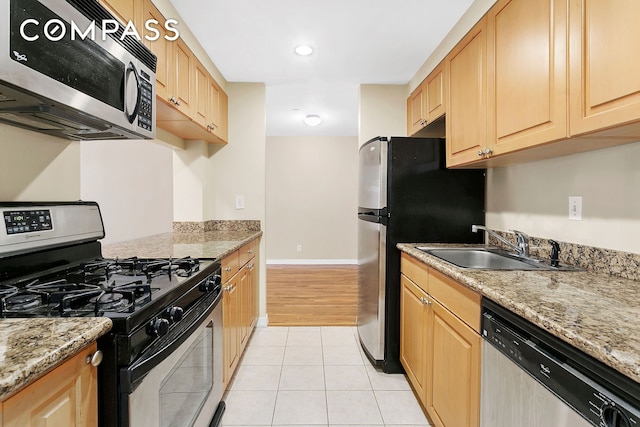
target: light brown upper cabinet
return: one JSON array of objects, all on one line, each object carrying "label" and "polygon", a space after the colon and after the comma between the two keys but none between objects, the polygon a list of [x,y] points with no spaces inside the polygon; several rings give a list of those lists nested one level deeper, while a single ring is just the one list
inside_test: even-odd
[{"label": "light brown upper cabinet", "polygon": [[640,50],[640,3],[633,0],[612,1],[602,0],[498,0],[482,19],[454,48],[445,59],[446,110],[447,167],[494,167],[518,162],[538,160],[640,140],[640,57],[633,53]]},{"label": "light brown upper cabinet", "polygon": [[202,126],[206,127],[209,126],[210,111],[209,98],[210,79],[209,74],[205,67],[197,60],[195,61],[194,80],[195,99],[194,106],[193,117],[196,122]]},{"label": "light brown upper cabinet", "polygon": [[204,65],[181,38],[174,40],[167,40],[164,36],[172,36],[165,28],[166,19],[150,0],[141,0],[142,23],[153,19],[159,23],[154,26],[160,33],[160,37],[153,41],[145,40],[145,44],[157,55],[156,86],[157,105],[156,110],[157,127],[168,131],[184,139],[198,139],[213,143],[227,143],[228,98]]},{"label": "light brown upper cabinet", "polygon": [[449,74],[448,85],[446,129],[447,141],[446,147],[448,167],[474,162],[483,157],[487,139],[487,20],[485,16],[473,27],[445,58],[445,66]]},{"label": "light brown upper cabinet", "polygon": [[420,131],[427,124],[426,113],[426,85],[423,81],[410,95],[407,100],[407,135],[411,136]]},{"label": "light brown upper cabinet", "polygon": [[414,135],[426,126],[445,114],[445,79],[444,64],[442,63],[437,66],[417,88],[412,93],[407,100],[407,135]]},{"label": "light brown upper cabinet", "polygon": [[[640,36],[640,3],[636,0],[570,0],[570,88],[571,98],[570,129],[572,136],[640,120]],[[629,136],[639,136],[636,128]]]},{"label": "light brown upper cabinet", "polygon": [[568,137],[567,90],[567,16],[568,10],[567,0],[499,0],[487,14],[488,66],[488,135],[485,156],[494,156]]},{"label": "light brown upper cabinet", "polygon": [[166,21],[164,17],[153,4],[151,1],[148,0],[143,2],[142,11],[143,9],[142,22],[149,20],[155,20],[159,22],[157,29],[160,31],[160,37],[153,41],[144,39],[145,45],[157,56],[156,77],[156,98],[169,101],[170,95],[169,83],[171,72],[171,68],[173,51],[172,49],[174,43],[165,39],[166,32],[164,25]]},{"label": "light brown upper cabinet", "polygon": [[442,62],[433,70],[425,80],[426,88],[426,103],[427,125],[445,114],[446,101],[445,92],[446,73],[444,71],[444,65]]}]

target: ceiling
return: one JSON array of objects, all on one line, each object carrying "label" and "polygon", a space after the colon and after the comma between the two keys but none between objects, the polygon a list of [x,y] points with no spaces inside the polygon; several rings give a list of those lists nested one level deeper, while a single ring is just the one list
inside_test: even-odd
[{"label": "ceiling", "polygon": [[[321,0],[170,0],[173,5],[228,82],[264,82],[266,86],[267,136],[331,135],[336,136],[355,136],[358,132],[358,89],[360,84],[406,84],[413,76],[471,4],[473,0]],[[302,120],[306,114],[319,114],[323,120],[322,125],[312,128],[303,124]],[[293,48],[302,44],[313,46],[315,52],[309,57],[296,56]]]}]

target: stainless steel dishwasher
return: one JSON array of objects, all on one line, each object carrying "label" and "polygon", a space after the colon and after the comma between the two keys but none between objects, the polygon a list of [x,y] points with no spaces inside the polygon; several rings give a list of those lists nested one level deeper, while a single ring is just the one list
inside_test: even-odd
[{"label": "stainless steel dishwasher", "polygon": [[608,427],[640,427],[640,384],[634,381],[546,332],[524,319],[487,299],[483,299],[482,317],[483,339],[481,401],[481,427],[587,427],[591,426]]}]

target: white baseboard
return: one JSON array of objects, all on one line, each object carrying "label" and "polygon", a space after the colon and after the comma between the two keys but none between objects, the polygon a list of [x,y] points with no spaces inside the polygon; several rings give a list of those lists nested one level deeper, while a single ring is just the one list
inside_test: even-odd
[{"label": "white baseboard", "polygon": [[267,327],[268,325],[268,315],[264,315],[266,316],[260,317],[257,320],[256,327]]},{"label": "white baseboard", "polygon": [[357,265],[357,259],[267,259],[266,262],[267,265]]}]

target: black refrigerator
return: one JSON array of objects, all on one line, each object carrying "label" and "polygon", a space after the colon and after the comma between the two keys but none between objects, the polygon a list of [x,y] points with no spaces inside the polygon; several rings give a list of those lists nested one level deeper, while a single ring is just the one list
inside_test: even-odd
[{"label": "black refrigerator", "polygon": [[363,144],[359,151],[358,250],[358,304],[357,327],[360,341],[369,359],[387,373],[404,372],[399,360],[400,338],[400,251],[396,248],[397,243],[423,242],[464,243],[482,243],[483,234],[471,232],[471,224],[485,224],[485,169],[446,170],[445,151],[445,140],[438,138],[377,137]]}]

